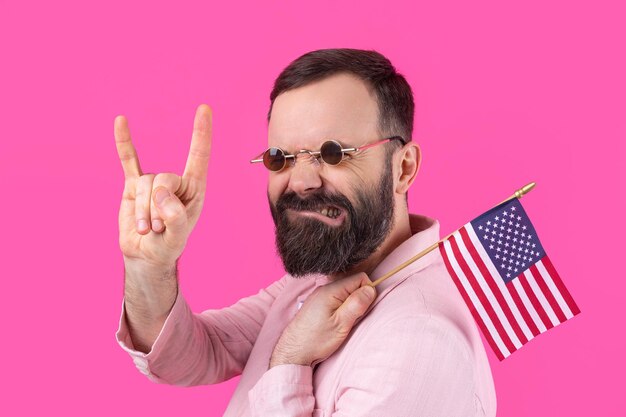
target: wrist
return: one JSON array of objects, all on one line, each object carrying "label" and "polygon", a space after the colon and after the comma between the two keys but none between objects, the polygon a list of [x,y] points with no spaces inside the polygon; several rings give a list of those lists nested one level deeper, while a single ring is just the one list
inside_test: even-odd
[{"label": "wrist", "polygon": [[124,292],[125,302],[127,309],[148,319],[153,320],[160,320],[168,315],[171,308],[174,304],[178,293],[177,270],[177,264],[171,266],[150,264],[142,261],[127,261],[125,258],[125,277]]},{"label": "wrist", "polygon": [[158,281],[165,281],[169,279],[176,278],[177,272],[177,261],[164,263],[157,263],[141,259],[124,257],[124,267],[127,276],[135,277],[139,277],[145,280],[150,279]]},{"label": "wrist", "polygon": [[308,359],[305,355],[299,354],[297,349],[286,348],[280,345],[280,341],[279,343],[275,348],[272,354],[270,361],[269,368],[280,365],[290,364],[294,365],[311,366],[314,360]]}]

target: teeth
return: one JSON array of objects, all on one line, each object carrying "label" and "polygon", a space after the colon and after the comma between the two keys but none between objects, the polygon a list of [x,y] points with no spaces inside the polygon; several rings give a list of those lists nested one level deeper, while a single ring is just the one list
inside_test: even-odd
[{"label": "teeth", "polygon": [[330,218],[335,218],[340,214],[340,210],[335,208],[324,208],[318,212],[322,213],[321,214],[326,216]]}]

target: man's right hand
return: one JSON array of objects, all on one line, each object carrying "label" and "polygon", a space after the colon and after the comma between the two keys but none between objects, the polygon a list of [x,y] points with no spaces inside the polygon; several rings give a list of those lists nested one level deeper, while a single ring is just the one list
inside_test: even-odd
[{"label": "man's right hand", "polygon": [[118,116],[114,123],[114,135],[125,178],[124,189],[119,214],[119,242],[125,265],[125,299],[127,318],[133,341],[137,349],[147,352],[156,338],[175,300],[177,291],[176,274],[176,262],[182,253],[190,234],[198,220],[203,206],[206,189],[208,164],[211,146],[212,116],[210,107],[201,104],[197,109],[187,163],[182,176],[172,173],[144,174],[141,169],[137,153],[132,143],[127,121],[124,116]]}]

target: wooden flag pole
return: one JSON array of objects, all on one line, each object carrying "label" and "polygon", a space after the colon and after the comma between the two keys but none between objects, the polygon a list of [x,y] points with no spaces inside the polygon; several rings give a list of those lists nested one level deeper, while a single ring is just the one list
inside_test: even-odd
[{"label": "wooden flag pole", "polygon": [[[439,243],[443,242],[449,238],[455,232],[453,232],[443,238],[422,251],[418,254],[409,259],[396,267],[384,275],[371,283],[370,286],[374,287],[384,281],[391,276],[395,274],[407,266],[421,258],[430,252],[438,247]],[[499,205],[514,198],[521,198],[535,187],[536,183],[532,182],[515,191],[515,193],[509,197],[497,205]]]}]

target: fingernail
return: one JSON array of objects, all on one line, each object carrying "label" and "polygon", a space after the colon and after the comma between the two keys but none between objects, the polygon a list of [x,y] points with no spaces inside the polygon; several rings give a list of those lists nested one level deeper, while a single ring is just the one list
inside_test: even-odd
[{"label": "fingernail", "polygon": [[140,231],[144,231],[142,230],[148,229],[148,225],[147,221],[142,219],[137,221],[137,229]]},{"label": "fingernail", "polygon": [[152,222],[152,229],[155,231],[160,231],[163,227],[163,222],[159,219],[153,219]]},{"label": "fingernail", "polygon": [[169,192],[164,188],[162,188],[158,190],[156,194],[156,202],[160,204],[161,202],[162,204],[163,200],[169,196]]}]

